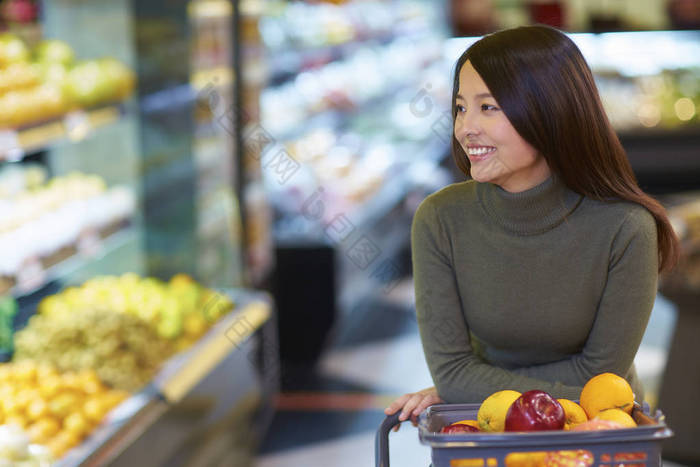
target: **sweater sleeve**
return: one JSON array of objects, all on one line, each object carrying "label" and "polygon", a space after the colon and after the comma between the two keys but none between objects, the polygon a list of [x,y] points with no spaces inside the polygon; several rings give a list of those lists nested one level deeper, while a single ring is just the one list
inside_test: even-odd
[{"label": "sweater sleeve", "polygon": [[462,306],[451,260],[450,243],[429,197],[419,207],[415,215],[411,233],[413,268],[415,286],[417,319],[426,361],[434,383],[441,398],[449,403],[478,403],[496,391],[510,389],[522,392],[533,389],[542,389],[556,397],[579,398],[581,386],[568,386],[561,383],[558,377],[547,378],[543,377],[534,378],[488,364],[473,352],[469,336],[469,329]]},{"label": "sweater sleeve", "polygon": [[565,384],[580,384],[599,373],[611,372],[625,377],[630,369],[647,325],[657,292],[658,264],[657,230],[654,218],[645,208],[633,210],[626,215],[612,243],[609,259],[607,281],[598,306],[594,322],[582,351],[565,360],[514,370],[519,374],[530,377],[558,380]]}]

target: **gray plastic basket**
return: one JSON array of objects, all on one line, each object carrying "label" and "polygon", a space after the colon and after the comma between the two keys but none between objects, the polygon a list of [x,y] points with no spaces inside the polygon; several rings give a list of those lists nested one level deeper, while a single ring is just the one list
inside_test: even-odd
[{"label": "gray plastic basket", "polygon": [[[440,429],[444,426],[465,419],[476,419],[480,404],[442,404],[429,407],[419,416],[418,429],[421,443],[431,446],[432,467],[482,466],[487,467],[506,466],[506,455],[513,453],[570,450],[587,450],[593,457],[592,466],[659,466],[661,465],[661,441],[674,435],[666,425],[664,415],[658,409],[652,419],[647,404],[643,408],[636,404],[632,415],[638,424],[636,428],[594,431],[558,431],[503,433],[475,433],[441,434]],[[376,467],[389,467],[389,457],[388,436],[391,429],[398,423],[399,412],[386,418],[377,432],[375,442],[375,455]]]}]

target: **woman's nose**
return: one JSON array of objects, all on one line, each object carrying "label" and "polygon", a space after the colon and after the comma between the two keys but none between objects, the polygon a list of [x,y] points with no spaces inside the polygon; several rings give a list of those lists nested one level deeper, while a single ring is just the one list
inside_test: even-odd
[{"label": "woman's nose", "polygon": [[457,138],[461,141],[474,135],[479,135],[479,128],[475,119],[467,116],[467,114],[463,114],[461,118],[458,117],[455,121],[455,134]]}]

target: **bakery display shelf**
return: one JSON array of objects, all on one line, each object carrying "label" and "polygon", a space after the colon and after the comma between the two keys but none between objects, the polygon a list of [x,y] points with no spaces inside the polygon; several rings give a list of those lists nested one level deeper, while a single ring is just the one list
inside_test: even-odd
[{"label": "bakery display shelf", "polygon": [[27,155],[47,148],[61,141],[79,141],[85,138],[92,132],[99,128],[117,122],[126,112],[124,104],[112,104],[85,110],[75,110],[59,118],[17,129],[0,129],[0,161],[8,161],[13,162],[21,160]]},{"label": "bakery display shelf", "polygon": [[38,291],[51,282],[65,277],[79,270],[85,265],[99,260],[127,245],[138,240],[137,228],[132,225],[130,221],[123,221],[117,230],[108,229],[101,232],[92,232],[81,237],[75,245],[60,252],[60,256],[66,257],[52,264],[44,266],[41,261],[37,260],[27,264],[20,278],[9,290],[9,294],[16,298],[30,295]]},{"label": "bakery display shelf", "polygon": [[[367,202],[356,204],[353,209],[346,213],[347,217],[356,231],[367,232],[399,203],[414,189],[422,183],[415,177],[419,173],[421,178],[437,170],[441,162],[449,153],[446,143],[437,136],[420,145],[412,145],[405,152],[412,155],[414,162],[399,162],[390,171],[392,176],[385,178],[382,184]],[[316,221],[305,219],[301,212],[293,216],[297,221],[290,226],[280,222],[275,222],[274,237],[277,244],[287,246],[320,245],[334,246],[334,241],[325,231],[328,226]]]},{"label": "bakery display shelf", "polygon": [[283,143],[298,139],[316,129],[323,128],[329,128],[338,129],[348,125],[355,118],[364,114],[372,114],[385,111],[395,99],[396,89],[391,92],[370,99],[357,105],[350,105],[346,108],[331,108],[312,113],[307,115],[291,128],[280,132],[274,132],[273,135],[276,141]]},{"label": "bakery display shelf", "polygon": [[[234,310],[222,318],[198,341],[190,348],[174,356],[166,362],[150,384],[124,401],[109,414],[101,425],[82,443],[70,451],[56,463],[53,467],[70,467],[108,465],[159,420],[172,406],[176,404],[226,357],[240,348],[244,342],[271,318],[271,299],[262,292],[240,289],[220,290],[236,303]],[[240,399],[247,395],[241,394]]]}]

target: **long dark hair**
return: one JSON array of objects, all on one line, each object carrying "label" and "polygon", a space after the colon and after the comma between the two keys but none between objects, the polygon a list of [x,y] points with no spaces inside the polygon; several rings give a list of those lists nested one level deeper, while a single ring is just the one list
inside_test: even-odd
[{"label": "long dark hair", "polygon": [[[571,190],[594,199],[604,201],[627,200],[644,206],[655,218],[658,235],[659,271],[668,271],[676,265],[680,256],[678,239],[672,228],[663,205],[640,189],[626,154],[604,111],[591,71],[577,46],[565,34],[551,27],[536,25],[505,30],[486,35],[467,49],[457,61],[454,77],[452,116],[456,117],[456,97],[459,87],[459,74],[465,62],[470,61],[519,135],[543,155],[549,167]],[[452,154],[459,169],[468,176],[470,167],[469,161],[453,132],[452,143]]]}]

